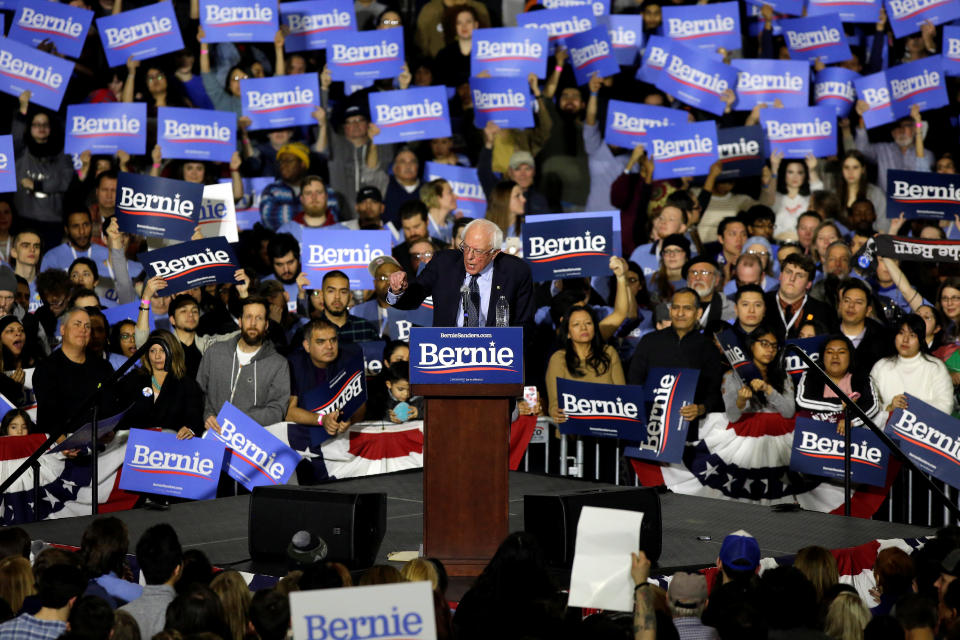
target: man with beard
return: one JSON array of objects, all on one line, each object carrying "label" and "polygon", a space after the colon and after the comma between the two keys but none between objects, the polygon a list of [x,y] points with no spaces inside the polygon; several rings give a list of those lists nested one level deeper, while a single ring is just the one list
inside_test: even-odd
[{"label": "man with beard", "polygon": [[224,403],[228,401],[261,425],[266,426],[283,420],[286,414],[290,395],[289,368],[286,359],[277,352],[270,341],[265,339],[268,327],[268,303],[261,298],[247,297],[241,301],[240,335],[236,338],[215,343],[209,346],[200,364],[197,380],[205,395],[205,428],[220,432],[216,417]]},{"label": "man with beard", "polygon": [[682,269],[682,275],[687,282],[687,286],[697,292],[700,298],[703,312],[698,321],[698,328],[703,330],[708,336],[726,327],[728,322],[736,318],[736,308],[732,301],[722,294],[720,284],[722,280],[717,264],[708,257],[694,257],[686,263]]},{"label": "man with beard", "polygon": [[362,318],[350,315],[347,310],[352,294],[348,277],[342,271],[334,270],[326,273],[322,280],[322,295],[324,307],[323,317],[338,328],[339,342],[344,343],[352,343],[379,340],[379,334],[376,328],[368,321]]},{"label": "man with beard", "polygon": [[295,214],[291,220],[281,225],[277,231],[278,234],[291,234],[298,242],[302,242],[302,233],[304,228],[319,228],[334,224],[336,217],[333,209],[330,205],[330,195],[321,177],[314,175],[304,177],[300,193],[300,202],[303,210]]},{"label": "man with beard", "polygon": [[[930,172],[934,165],[934,157],[932,152],[924,149],[923,142],[929,128],[928,123],[923,122],[920,112],[920,104],[914,104],[911,108],[909,117],[900,118],[891,131],[893,142],[870,142],[862,120],[856,130],[855,139],[856,148],[870,161],[878,165],[878,179],[876,184],[885,192],[887,188],[887,173],[889,169]],[[857,114],[861,116],[870,108],[864,100],[858,100],[856,104]],[[849,128],[844,133],[844,138],[849,137]]]},{"label": "man with beard", "polygon": [[300,275],[306,276],[302,272],[300,258],[300,248],[299,243],[291,234],[281,233],[273,237],[268,244],[267,251],[274,273],[263,278],[266,280],[275,279],[283,284],[290,300],[297,300],[299,292],[298,280]]},{"label": "man with beard", "polygon": [[381,216],[384,223],[399,226],[401,221],[400,213],[402,205],[411,200],[418,201],[421,182],[419,175],[419,161],[415,152],[408,147],[403,147],[394,158],[392,175],[388,176],[385,170],[379,167],[372,169],[364,167],[361,177],[362,184],[375,186],[384,196],[383,200],[384,210]]},{"label": "man with beard", "polygon": [[564,202],[581,208],[585,205],[589,189],[587,155],[584,145],[582,120],[585,103],[581,89],[572,83],[567,84],[557,93],[565,60],[569,57],[566,49],[558,48],[556,54],[556,63],[548,78],[543,90],[544,101],[554,124],[540,156],[543,160],[540,187],[547,196],[551,211],[560,211]]}]

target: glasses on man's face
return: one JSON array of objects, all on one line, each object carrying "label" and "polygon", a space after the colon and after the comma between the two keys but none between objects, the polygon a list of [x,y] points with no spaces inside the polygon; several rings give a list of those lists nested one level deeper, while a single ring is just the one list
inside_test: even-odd
[{"label": "glasses on man's face", "polygon": [[384,275],[380,275],[382,276],[377,276],[373,279],[376,281],[383,282],[388,282],[390,278],[391,277]]},{"label": "glasses on man's face", "polygon": [[160,80],[164,78],[164,74],[162,73],[154,73],[156,74],[151,74],[147,76],[147,81],[152,82]]},{"label": "glasses on man's face", "polygon": [[244,79],[248,79],[248,76],[240,74],[239,74],[232,76],[232,80],[238,82]]},{"label": "glasses on man's face", "polygon": [[705,269],[701,269],[699,270],[691,270],[687,273],[691,276],[700,277],[708,277],[714,275],[714,271]]},{"label": "glasses on man's face", "polygon": [[394,19],[384,19],[381,21],[381,25],[392,26],[399,26],[400,24],[400,20]]},{"label": "glasses on man's face", "polygon": [[769,341],[764,339],[760,339],[755,342],[765,349],[776,350],[778,349],[778,343],[774,341]]},{"label": "glasses on man's face", "polygon": [[464,243],[461,243],[458,248],[462,252],[465,254],[475,256],[481,256],[489,254],[493,252],[493,249],[483,250],[473,248],[468,246]]},{"label": "glasses on man's face", "polygon": [[426,259],[430,259],[434,256],[433,252],[419,252],[417,253],[411,253],[411,257],[414,257],[420,260]]},{"label": "glasses on man's face", "polygon": [[749,250],[745,253],[760,257],[767,257],[771,254],[765,250]]}]

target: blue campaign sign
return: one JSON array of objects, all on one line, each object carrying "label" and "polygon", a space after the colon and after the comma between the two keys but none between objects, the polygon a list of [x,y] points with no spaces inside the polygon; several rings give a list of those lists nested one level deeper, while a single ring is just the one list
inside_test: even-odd
[{"label": "blue campaign sign", "polygon": [[526,218],[523,227],[523,237],[524,259],[529,263],[534,282],[551,281],[555,279],[610,275],[609,259],[612,254],[613,236],[612,221],[608,218],[581,218],[572,217],[564,221],[553,220],[542,222],[538,220],[540,216],[532,215]]},{"label": "blue campaign sign", "polygon": [[0,193],[17,192],[17,186],[15,162],[12,135],[0,135]]},{"label": "blue campaign sign", "polygon": [[310,289],[320,290],[323,277],[327,272],[335,270],[343,271],[350,279],[350,289],[373,289],[373,281],[368,269],[369,263],[378,256],[391,255],[391,232],[387,230],[358,230],[318,229],[304,228],[300,245],[301,249],[301,264],[310,281]]},{"label": "blue campaign sign", "polygon": [[356,32],[348,32],[340,31],[329,34],[327,40],[327,63],[334,81],[354,82],[396,77],[401,73],[404,62],[404,42],[402,29],[384,29],[379,30]]},{"label": "blue campaign sign", "polygon": [[609,144],[632,149],[639,144],[649,149],[647,143],[652,129],[674,126],[684,126],[687,122],[687,112],[669,108],[610,99],[608,105],[605,132],[605,141]]},{"label": "blue campaign sign", "polygon": [[226,448],[225,463],[227,467],[227,474],[239,482],[247,489],[252,491],[254,487],[282,485],[288,482],[301,458],[299,454],[229,402],[225,402],[216,418],[221,430],[219,434],[209,428],[204,435],[204,439],[219,443]]},{"label": "blue campaign sign", "polygon": [[55,111],[59,110],[65,90],[73,72],[74,63],[68,61],[7,38],[0,37],[0,91],[18,98],[25,91],[31,91],[31,102]]},{"label": "blue campaign sign", "polygon": [[539,28],[547,31],[549,40],[552,42],[565,40],[571,36],[594,28],[596,21],[592,9],[586,5],[526,12],[517,15],[517,22],[520,27],[529,28]]},{"label": "blue campaign sign", "polygon": [[386,340],[378,340],[374,341],[365,341],[358,344],[362,351],[364,363],[364,369],[365,375],[369,377],[378,375],[384,370],[383,354],[383,350],[387,343]]},{"label": "blue campaign sign", "polygon": [[948,99],[942,57],[938,55],[919,59],[915,61],[892,66],[885,72],[890,89],[891,107],[894,119],[908,116],[912,105],[917,104],[922,112],[948,105]]},{"label": "blue campaign sign", "polygon": [[812,61],[818,59],[825,63],[843,62],[850,59],[852,55],[845,36],[842,23],[835,13],[804,18],[788,19],[780,21],[791,58]]},{"label": "blue campaign sign", "polygon": [[592,383],[563,378],[557,378],[558,407],[566,414],[567,420],[558,424],[560,433],[598,437],[619,438],[637,442],[645,430],[646,417],[644,413],[643,398],[643,387],[624,385]]},{"label": "blue campaign sign", "polygon": [[569,36],[565,42],[570,58],[577,84],[582,85],[587,84],[594,73],[601,77],[608,77],[619,73],[619,65],[613,54],[613,48],[609,34],[606,28],[601,26]]},{"label": "blue campaign sign", "polygon": [[693,49],[674,43],[670,51],[671,55],[659,78],[658,87],[686,104],[719,115],[723,115],[726,105],[720,97],[728,89],[734,90],[737,83],[737,71],[730,66],[712,59]]},{"label": "blue campaign sign", "polygon": [[116,210],[120,229],[127,232],[152,237],[159,237],[177,240],[187,240],[192,236],[202,199],[203,185],[188,183],[184,181],[120,172],[116,192]]},{"label": "blue campaign sign", "polygon": [[45,40],[52,42],[56,47],[57,52],[69,57],[76,58],[80,56],[94,12],[89,10],[57,2],[21,2],[13,18],[8,36],[11,39],[35,47]]},{"label": "blue campaign sign", "polygon": [[189,289],[217,283],[235,283],[234,274],[239,267],[239,263],[229,243],[222,237],[215,237],[185,242],[151,251],[143,255],[140,260],[144,267],[147,279],[156,276],[162,277],[168,285],[164,290],[167,295],[172,295]]},{"label": "blue campaign sign", "polygon": [[240,81],[242,115],[249,117],[251,121],[250,130],[282,128],[297,125],[306,125],[317,124],[312,114],[320,104],[319,79],[316,73],[300,74],[259,78],[248,78]]},{"label": "blue campaign sign", "polygon": [[[795,344],[801,349],[815,362],[819,362],[819,351],[828,336],[822,335],[814,337],[802,339],[791,339],[787,340],[787,344]],[[798,383],[803,374],[808,368],[805,362],[797,355],[792,350],[784,355],[784,364],[786,371],[792,378],[795,385]]]},{"label": "blue campaign sign", "polygon": [[718,158],[717,130],[715,120],[691,123],[681,127],[658,128],[651,131],[648,152],[654,161],[654,180],[663,180],[688,176],[706,175],[709,171],[710,167]]},{"label": "blue campaign sign", "polygon": [[843,23],[877,23],[881,6],[881,0],[808,0],[807,7],[807,15],[812,16],[830,14],[836,14]]},{"label": "blue campaign sign", "polygon": [[748,4],[754,5],[758,8],[767,5],[771,6],[776,14],[795,16],[803,15],[804,7],[804,0],[747,0]]},{"label": "blue campaign sign", "polygon": [[362,350],[358,350],[351,357],[340,363],[335,373],[330,373],[329,378],[326,382],[306,392],[301,403],[307,410],[323,415],[339,411],[341,421],[349,419],[366,402],[367,392],[364,357]]},{"label": "blue campaign sign", "polygon": [[635,78],[650,84],[655,84],[660,80],[663,70],[666,66],[671,54],[673,40],[657,35],[652,35],[648,38],[643,52],[641,65],[638,69]]},{"label": "blue campaign sign", "polygon": [[204,30],[204,43],[230,42],[273,42],[279,26],[277,0],[199,0],[200,22]]},{"label": "blue campaign sign", "polygon": [[814,101],[817,106],[833,107],[838,118],[847,117],[856,101],[856,95],[855,80],[859,78],[859,74],[842,67],[826,67],[816,74],[814,84]]},{"label": "blue campaign sign", "polygon": [[[260,198],[265,187],[274,182],[274,177],[242,178],[244,196],[243,200],[237,203],[236,214],[238,231],[250,230],[261,220],[259,206]],[[231,183],[231,178],[222,178],[219,183]]]},{"label": "blue campaign sign", "polygon": [[890,416],[884,428],[884,432],[900,445],[901,450],[919,467],[920,471],[931,475],[955,488],[960,487],[960,421],[907,394],[908,409],[896,409]]},{"label": "blue campaign sign", "polygon": [[484,217],[487,206],[486,197],[476,168],[456,166],[428,161],[425,165],[425,177],[428,182],[442,177],[450,183],[457,200],[457,210],[471,217]]},{"label": "blue campaign sign", "polygon": [[765,136],[762,127],[758,125],[753,126],[725,128],[717,131],[718,157],[723,167],[719,179],[729,180],[745,177],[761,175],[764,164],[767,157]]},{"label": "blue campaign sign", "polygon": [[919,32],[923,23],[928,20],[935,26],[950,22],[960,17],[960,4],[954,0],[884,0],[888,20],[896,38],[901,38]]},{"label": "blue campaign sign", "polygon": [[522,129],[534,127],[533,106],[534,100],[527,79],[519,77],[485,78],[471,77],[470,88],[472,94],[474,109],[474,126],[481,130],[490,120],[502,128],[513,128]]},{"label": "blue campaign sign", "polygon": [[723,351],[724,356],[743,384],[749,384],[753,379],[762,378],[762,375],[751,358],[747,357],[744,346],[732,329],[726,328],[715,335]]},{"label": "blue campaign sign", "polygon": [[[102,310],[107,322],[111,327],[122,321],[127,320],[136,322],[139,312],[140,301],[136,301],[128,303],[121,304]],[[148,326],[150,331],[155,330],[155,318],[152,310],[148,312]]]},{"label": "blue campaign sign", "polygon": [[491,77],[519,77],[526,80],[531,72],[539,78],[545,78],[548,52],[548,34],[543,29],[528,29],[520,27],[505,27],[499,28],[475,29],[473,36],[470,58],[470,74],[474,77],[487,70]]},{"label": "blue campaign sign", "polygon": [[873,128],[887,124],[894,120],[890,96],[890,92],[886,77],[886,72],[881,72],[859,77],[853,81],[859,98],[867,103],[869,108],[862,116],[866,128]]},{"label": "blue campaign sign", "polygon": [[616,59],[621,66],[632,66],[636,60],[638,54],[643,45],[643,17],[639,15],[620,15],[607,15],[605,19]]},{"label": "blue campaign sign", "polygon": [[837,145],[836,118],[834,108],[819,106],[802,109],[764,109],[761,113],[761,123],[765,130],[771,153],[778,151],[782,152],[785,158],[805,158],[809,153],[817,157],[825,157],[836,154]]},{"label": "blue campaign sign", "polygon": [[689,424],[680,413],[680,409],[685,405],[693,403],[699,371],[692,369],[670,369],[655,367],[649,370],[644,386],[644,406],[646,418],[646,427],[637,440],[637,446],[625,447],[625,456],[668,463],[681,462]]},{"label": "blue campaign sign", "polygon": [[942,59],[944,71],[947,75],[954,76],[960,75],[960,25],[948,25],[943,27],[942,55]]},{"label": "blue campaign sign", "polygon": [[665,37],[678,41],[691,48],[704,49],[714,52],[720,47],[733,50],[742,48],[743,44],[739,18],[739,7],[737,2],[722,2],[718,3],[677,6],[665,5],[662,9],[662,32]]},{"label": "blue campaign sign", "polygon": [[302,0],[293,2],[284,2],[279,5],[281,23],[289,29],[284,45],[286,52],[310,51],[327,48],[329,35],[339,32],[351,32],[356,29],[353,4],[350,0]]},{"label": "blue campaign sign", "polygon": [[[836,424],[798,417],[795,422],[794,436],[789,467],[794,471],[843,481],[845,476],[844,465],[845,437],[838,433]],[[866,428],[854,428],[851,437],[851,479],[853,483],[885,487],[889,450],[873,432]]]},{"label": "blue campaign sign", "polygon": [[546,9],[550,9],[585,6],[590,8],[596,18],[607,16],[610,12],[610,0],[540,0],[540,4]]},{"label": "blue campaign sign", "polygon": [[233,153],[236,149],[236,118],[235,113],[202,109],[171,107],[158,107],[157,112],[157,142],[160,146],[163,158],[202,161],[214,161],[229,162]]},{"label": "blue campaign sign", "polygon": [[800,108],[808,106],[810,63],[806,61],[771,60],[763,59],[736,59],[731,62],[731,66],[738,70],[736,89],[737,100],[734,104],[734,110],[749,111],[758,103],[772,104],[776,99],[780,99],[785,108]]},{"label": "blue campaign sign", "polygon": [[391,91],[375,92],[369,94],[369,108],[372,122],[380,128],[380,132],[376,137],[376,144],[424,140],[451,136],[451,132],[446,88],[434,86]]},{"label": "blue campaign sign", "polygon": [[[613,254],[622,258],[621,229],[621,221],[619,211],[601,211],[599,212],[589,212],[577,213],[577,218],[582,220],[598,218],[610,220],[613,234],[613,238],[610,248]],[[558,214],[537,214],[536,221],[540,223],[547,222],[555,222],[562,223],[570,220],[570,215],[566,213]]]},{"label": "blue campaign sign", "polygon": [[928,218],[951,221],[960,206],[960,177],[956,174],[945,174],[896,170],[890,169],[887,173],[887,218],[897,218],[902,212],[907,219]]},{"label": "blue campaign sign", "polygon": [[114,154],[118,150],[123,150],[133,155],[145,154],[146,145],[147,112],[145,103],[97,103],[93,104],[71,104],[67,106],[67,113],[64,152],[70,154],[78,154],[88,149],[92,154]]},{"label": "blue campaign sign", "polygon": [[215,498],[224,454],[224,446],[221,442],[200,438],[179,440],[175,433],[138,429],[130,429],[119,485],[122,490],[202,500]]},{"label": "blue campaign sign", "polygon": [[415,328],[410,330],[410,383],[416,384],[521,384],[523,380],[523,329],[519,327],[445,328]]},{"label": "blue campaign sign", "polygon": [[97,18],[96,24],[109,67],[123,66],[130,57],[140,60],[156,57],[164,54],[183,50],[184,45],[172,2],[159,2],[141,8],[129,10],[118,14]]}]

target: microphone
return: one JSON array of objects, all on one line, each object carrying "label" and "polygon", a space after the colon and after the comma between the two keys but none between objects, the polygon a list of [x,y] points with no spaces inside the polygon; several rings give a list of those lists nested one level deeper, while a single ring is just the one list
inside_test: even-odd
[{"label": "microphone", "polygon": [[463,310],[463,326],[466,327],[468,323],[469,313],[468,315],[469,293],[469,285],[463,284],[460,290],[462,306]]}]

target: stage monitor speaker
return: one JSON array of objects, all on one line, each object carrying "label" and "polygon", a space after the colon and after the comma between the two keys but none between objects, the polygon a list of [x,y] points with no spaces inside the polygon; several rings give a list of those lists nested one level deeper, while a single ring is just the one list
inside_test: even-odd
[{"label": "stage monitor speaker", "polygon": [[326,560],[340,562],[353,569],[366,568],[374,565],[386,528],[386,493],[343,493],[312,487],[286,486],[261,486],[254,489],[249,502],[248,537],[249,552],[253,560],[280,561],[285,559],[288,546],[295,532],[303,530],[315,535],[326,543],[328,551]]},{"label": "stage monitor speaker", "polygon": [[524,530],[537,538],[544,552],[546,561],[550,564],[571,567],[574,555],[577,528],[582,508],[586,506],[638,511],[643,513],[639,546],[653,562],[660,557],[662,546],[662,526],[659,494],[651,488],[611,489],[595,489],[550,495],[539,495],[533,494],[524,496]]}]

